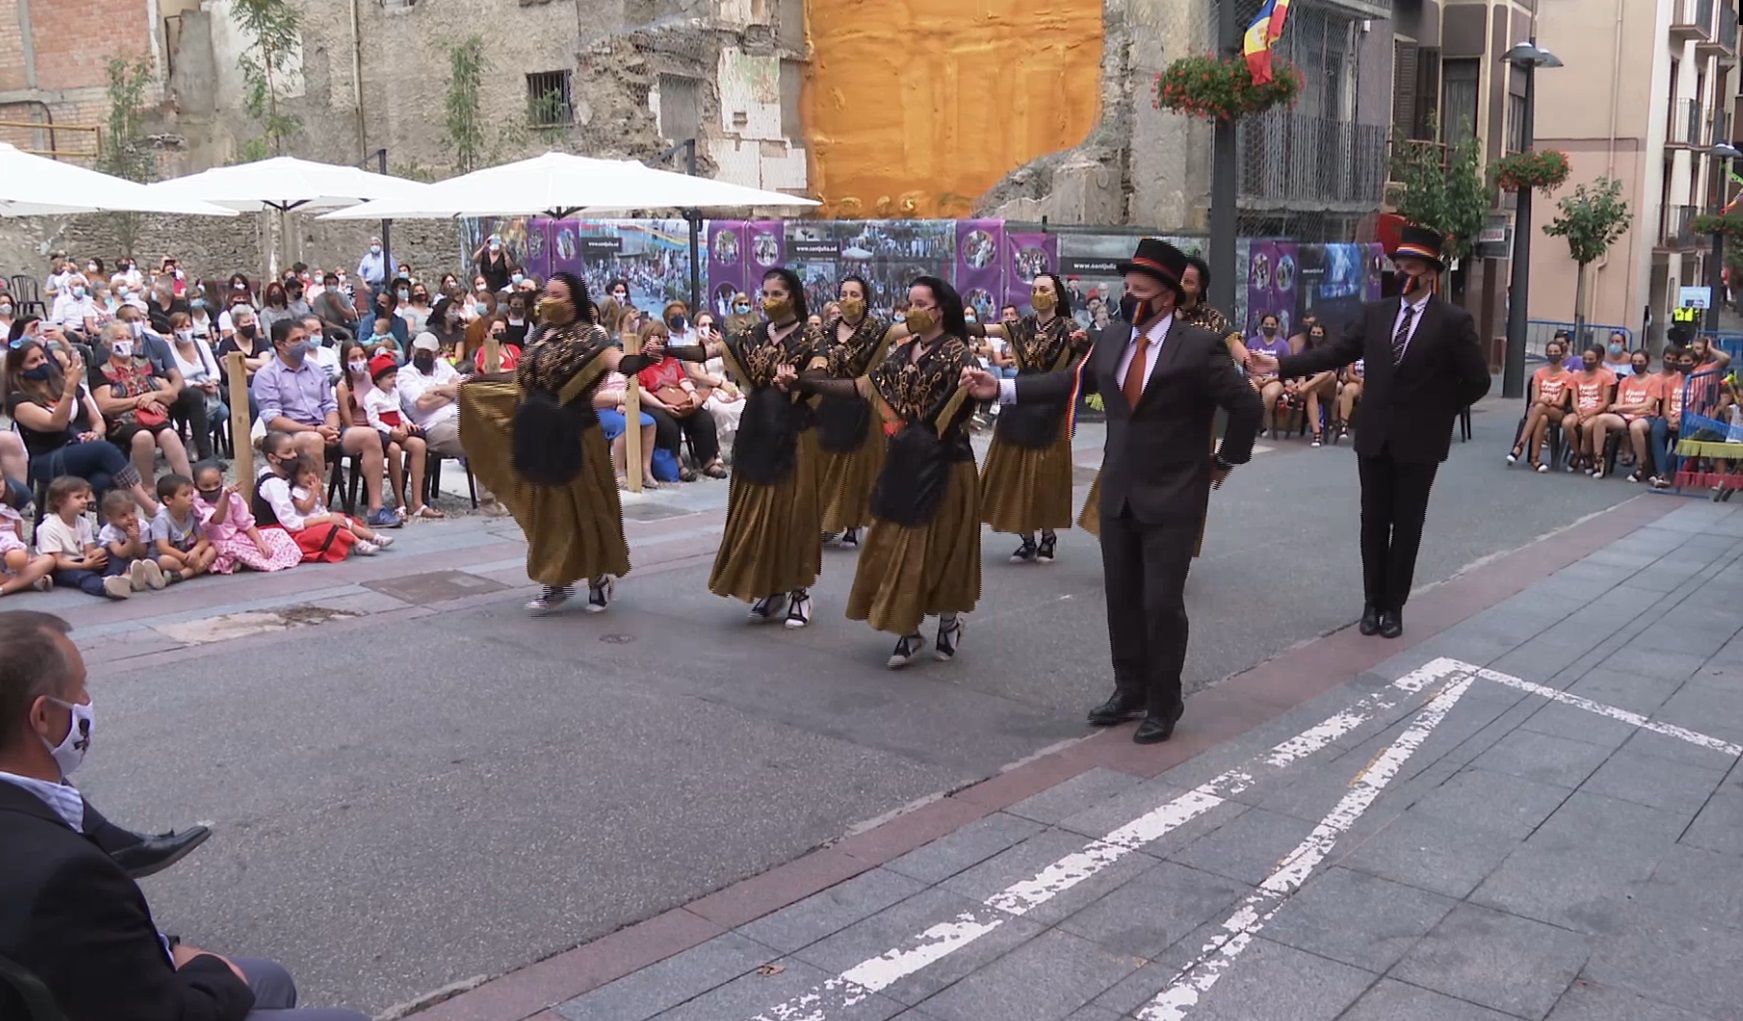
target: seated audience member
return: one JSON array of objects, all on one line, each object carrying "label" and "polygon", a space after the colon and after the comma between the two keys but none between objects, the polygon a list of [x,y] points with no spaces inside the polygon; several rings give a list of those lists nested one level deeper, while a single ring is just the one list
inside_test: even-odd
[{"label": "seated audience member", "polygon": [[[1264,314],[1260,320],[1260,332],[1246,343],[1247,351],[1270,355],[1277,358],[1281,358],[1291,353],[1287,339],[1279,336],[1279,318],[1273,314]],[[1249,380],[1260,392],[1267,418],[1269,434],[1273,437],[1279,436],[1280,427],[1277,418],[1277,408],[1286,391],[1284,383],[1274,375],[1252,375]]]},{"label": "seated audience member", "polygon": [[[670,332],[663,321],[649,319],[639,330],[640,351],[653,362],[636,377],[642,389],[642,407],[655,418],[657,432],[661,434],[660,445],[672,449],[682,465],[680,433],[689,439],[702,473],[715,478],[725,478],[727,472],[720,458],[718,440],[714,418],[703,410],[707,398],[691,374],[690,363],[664,355]],[[682,481],[693,481],[696,471],[686,468],[681,471]]]},{"label": "seated audience member", "polygon": [[529,311],[531,304],[527,295],[517,293],[510,296],[507,302],[505,318],[506,326],[504,339],[507,344],[517,348],[524,346],[532,323]]},{"label": "seated audience member", "polygon": [[54,583],[58,586],[77,589],[89,595],[114,599],[128,599],[135,588],[126,573],[126,564],[111,564],[109,555],[99,543],[87,514],[95,499],[91,484],[75,476],[61,476],[50,484],[45,497],[46,515],[36,530],[35,539],[40,553],[55,558]]},{"label": "seated audience member", "polygon": [[75,274],[69,279],[66,288],[56,295],[50,310],[49,321],[69,332],[79,334],[81,339],[88,340],[95,337],[100,324],[98,307],[89,290],[90,284],[83,275]]},{"label": "seated audience member", "polygon": [[204,532],[203,525],[194,505],[195,499],[194,484],[190,478],[171,473],[158,480],[157,488],[160,510],[151,523],[152,551],[165,575],[171,581],[185,580],[210,571],[216,559],[216,551]]},{"label": "seated audience member", "polygon": [[[1322,447],[1324,438],[1321,423],[1321,403],[1332,404],[1336,398],[1338,389],[1337,370],[1328,370],[1300,380],[1291,381],[1287,388],[1298,399],[1304,403],[1304,409],[1313,447]],[[1324,346],[1329,340],[1325,327],[1311,317],[1307,317],[1305,333],[1298,335],[1302,341],[1297,353]],[[1295,342],[1293,338],[1290,346],[1295,349]]]},{"label": "seated audience member", "polygon": [[[173,418],[179,418],[188,422],[200,458],[209,458],[213,455],[210,417],[207,410],[206,394],[189,385],[186,377],[182,372],[171,341],[149,329],[140,310],[135,306],[124,306],[117,314],[118,321],[127,325],[134,339],[134,357],[145,359],[154,375],[165,381],[175,398],[167,408]],[[92,361],[101,366],[104,352],[97,350]]]},{"label": "seated audience member", "polygon": [[1666,347],[1663,356],[1663,370],[1659,376],[1664,414],[1654,421],[1652,428],[1652,451],[1657,472],[1652,484],[1655,489],[1669,488],[1674,482],[1680,459],[1675,454],[1675,447],[1680,438],[1681,420],[1687,393],[1687,383],[1695,365],[1694,356],[1689,348],[1681,346]]},{"label": "seated audience member", "polygon": [[[610,445],[613,468],[620,488],[627,484],[626,436],[627,428],[627,378],[620,372],[609,372],[594,394],[594,405],[604,436]],[[639,411],[640,427],[640,449],[642,484],[644,489],[659,489],[658,481],[654,479],[651,461],[656,444],[656,428],[654,418],[645,411]]]},{"label": "seated audience member", "polygon": [[1718,347],[1710,336],[1700,335],[1693,339],[1690,348],[1694,363],[1694,372],[1701,372],[1717,368],[1720,376],[1724,375],[1724,370],[1730,366],[1731,358],[1729,354]]},{"label": "seated audience member", "polygon": [[300,322],[284,320],[275,326],[273,340],[274,357],[255,374],[253,389],[266,430],[291,434],[296,450],[312,459],[323,471],[328,456],[342,453],[355,456],[360,463],[369,511],[367,525],[395,528],[402,523],[397,515],[383,507],[383,481],[385,457],[378,433],[363,424],[342,430],[335,391],[325,372],[308,356],[307,334]]},{"label": "seated audience member", "polygon": [[305,455],[299,455],[291,466],[289,474],[289,496],[293,513],[289,514],[275,500],[274,512],[281,526],[294,535],[329,524],[354,539],[349,548],[360,555],[371,555],[392,544],[392,539],[377,534],[363,524],[346,515],[331,513],[325,504],[321,494],[324,475],[318,462]]},{"label": "seated audience member", "polygon": [[[508,323],[501,315],[490,319],[486,328],[488,337],[494,339],[498,343],[497,365],[494,372],[513,372],[518,366],[521,351],[520,346],[508,343]],[[471,372],[480,373],[490,371],[487,367],[487,358],[488,346],[482,346],[474,353]]]},{"label": "seated audience member", "polygon": [[330,383],[337,386],[343,377],[342,362],[342,349],[350,340],[349,332],[342,330],[334,330],[332,338],[327,335],[327,329],[319,317],[309,315],[301,318],[310,343],[309,355],[328,376]]},{"label": "seated audience member", "polygon": [[[704,366],[704,371],[695,374],[697,379],[711,390],[704,406],[715,421],[719,446],[723,454],[733,443],[745,406],[743,392],[721,371]],[[713,313],[704,312],[696,317],[695,330],[698,343],[704,344],[723,340],[717,330]]]},{"label": "seated audience member", "polygon": [[358,328],[359,316],[354,306],[341,289],[337,273],[328,272],[323,278],[323,288],[320,294],[313,299],[312,311],[328,328],[339,329],[355,332]]},{"label": "seated audience member", "polygon": [[1662,406],[1662,382],[1659,376],[1650,373],[1651,360],[1647,351],[1641,350],[1632,353],[1628,373],[1618,380],[1615,402],[1610,411],[1598,417],[1593,447],[1601,453],[1611,430],[1623,430],[1630,444],[1635,466],[1628,478],[1629,482],[1644,482],[1653,477],[1653,463],[1650,455],[1651,427]]},{"label": "seated audience member", "polygon": [[215,554],[212,570],[220,574],[231,574],[238,565],[257,571],[269,572],[287,569],[301,563],[302,553],[295,541],[280,527],[260,528],[236,485],[224,483],[222,471],[216,463],[203,463],[195,468],[195,509],[199,515],[204,533],[212,544]]},{"label": "seated audience member", "polygon": [[157,374],[150,362],[134,350],[136,342],[127,326],[116,322],[105,330],[106,360],[95,364],[91,376],[91,394],[103,414],[109,441],[128,454],[142,478],[154,477],[156,455],[161,450],[172,471],[185,475],[190,469],[187,453],[168,411],[180,397],[173,383]]},{"label": "seated audience member", "polygon": [[52,588],[52,573],[56,566],[54,556],[34,553],[25,541],[23,517],[20,512],[29,495],[28,489],[21,491],[9,485],[0,490],[0,597],[28,590],[47,591]]},{"label": "seated audience member", "polygon": [[1515,464],[1521,455],[1526,456],[1528,464],[1537,472],[1547,472],[1549,467],[1541,462],[1541,453],[1550,428],[1561,426],[1569,406],[1571,394],[1571,377],[1564,366],[1566,350],[1565,341],[1553,338],[1546,346],[1546,364],[1535,371],[1531,379],[1528,410],[1517,441],[1507,457],[1508,465]]},{"label": "seated audience member", "polygon": [[[184,382],[184,397],[195,397],[203,408],[209,444],[211,430],[228,418],[227,392],[223,389],[222,378],[215,354],[207,342],[194,334],[188,312],[177,312],[168,317],[172,340],[170,347],[174,363]],[[186,415],[191,428],[195,428],[192,415]],[[208,449],[202,456],[208,460],[212,454]]]},{"label": "seated audience member", "polygon": [[221,338],[217,325],[210,313],[209,304],[204,289],[196,285],[188,290],[186,300],[191,327],[195,336],[215,349]]},{"label": "seated audience member", "polygon": [[1584,350],[1580,370],[1571,375],[1569,384],[1573,394],[1573,413],[1563,417],[1563,431],[1568,448],[1572,453],[1567,468],[1569,472],[1580,470],[1590,474],[1601,474],[1601,450],[1594,451],[1593,444],[1598,418],[1609,410],[1614,398],[1616,378],[1602,367],[1603,352],[1595,343]]},{"label": "seated audience member", "polygon": [[289,1011],[297,1003],[294,985],[283,967],[264,960],[225,957],[181,943],[159,932],[141,889],[101,846],[95,823],[103,822],[66,780],[82,763],[90,747],[93,715],[86,667],[63,619],[46,614],[15,611],[0,614],[0,905],[0,954],[40,980],[67,1021],[131,1018],[218,1021],[365,1021],[364,1015],[338,1010]]},{"label": "seated audience member", "polygon": [[[300,483],[308,480],[313,461],[296,453],[294,439],[288,433],[268,432],[261,441],[263,464],[256,485],[254,515],[260,523],[281,528],[295,540],[303,555],[303,562],[331,563],[345,560],[359,537],[348,527],[350,519],[326,513],[305,515],[297,509],[299,499],[307,506],[316,506],[314,493]],[[317,488],[319,472],[314,468]]]},{"label": "seated audience member", "polygon": [[1365,381],[1365,359],[1359,359],[1343,370],[1338,391],[1336,418],[1337,436],[1339,440],[1348,438],[1355,408],[1360,399]]},{"label": "seated audience member", "polygon": [[128,577],[134,591],[161,590],[170,582],[180,580],[179,576],[171,577],[157,560],[151,541],[149,523],[142,526],[136,508],[125,494],[112,491],[101,498],[100,515],[104,523],[97,535],[97,541],[108,557],[110,573]]},{"label": "seated audience member", "polygon": [[[424,499],[427,447],[421,429],[403,415],[396,383],[399,366],[391,356],[379,353],[370,362],[368,368],[372,384],[364,399],[366,422],[381,435],[388,452],[389,466],[400,508],[410,508],[409,517],[413,519],[437,519],[444,516],[441,512],[426,505]],[[405,490],[405,477],[409,469],[410,495]]]},{"label": "seated audience member", "polygon": [[[440,343],[433,334],[425,332],[413,340],[410,362],[400,368],[395,384],[402,410],[421,431],[427,448],[445,458],[463,459],[466,455],[459,436],[459,409],[458,402],[460,375],[453,366],[440,358]],[[479,486],[480,507],[487,515],[500,516],[508,513],[492,493]]]},{"label": "seated audience member", "polygon": [[363,344],[371,357],[385,353],[398,359],[402,357],[407,343],[405,322],[395,312],[396,299],[392,294],[384,291],[373,299],[374,311],[359,322],[357,338]]},{"label": "seated audience member", "polygon": [[55,478],[68,474],[86,480],[97,493],[114,488],[127,491],[148,514],[155,514],[157,506],[138,472],[116,446],[105,441],[102,415],[84,387],[85,369],[76,350],[65,366],[36,341],[22,341],[7,351],[5,374],[6,408],[28,453],[28,477],[33,485],[47,485]]},{"label": "seated audience member", "polygon": [[246,377],[251,384],[259,370],[271,361],[272,353],[266,338],[260,331],[252,309],[246,306],[238,306],[233,313],[225,313],[232,326],[228,329],[221,328],[222,340],[217,344],[216,355],[222,371],[226,373],[226,386],[228,369],[226,363],[229,353],[240,353],[243,357]]},{"label": "seated audience member", "polygon": [[1627,333],[1618,330],[1611,333],[1608,339],[1604,355],[1603,367],[1620,381],[1632,373],[1632,359],[1627,345],[1628,341]]}]

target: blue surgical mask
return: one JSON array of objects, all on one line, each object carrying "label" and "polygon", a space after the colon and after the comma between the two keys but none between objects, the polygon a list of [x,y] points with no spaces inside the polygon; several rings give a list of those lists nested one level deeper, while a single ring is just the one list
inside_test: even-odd
[{"label": "blue surgical mask", "polygon": [[1607,348],[1611,354],[1621,354],[1625,347],[1620,343],[1610,343]]},{"label": "blue surgical mask", "polygon": [[750,306],[744,304],[734,305],[734,311],[738,314],[742,315],[750,313]]},{"label": "blue surgical mask", "polygon": [[207,306],[207,302],[202,298],[191,299],[189,303],[190,309],[199,310],[204,310]]},{"label": "blue surgical mask", "polygon": [[75,285],[72,289],[73,296],[77,299],[81,299],[85,297],[86,293],[86,289],[82,286]]},{"label": "blue surgical mask", "polygon": [[481,316],[488,314],[489,310],[489,307],[487,303],[480,302],[475,304],[474,308],[476,313]]},{"label": "blue surgical mask", "polygon": [[371,253],[377,255],[381,254],[383,248],[378,244],[369,246]]},{"label": "blue surgical mask", "polygon": [[519,273],[511,274],[511,282],[517,285],[523,282],[524,276]]}]

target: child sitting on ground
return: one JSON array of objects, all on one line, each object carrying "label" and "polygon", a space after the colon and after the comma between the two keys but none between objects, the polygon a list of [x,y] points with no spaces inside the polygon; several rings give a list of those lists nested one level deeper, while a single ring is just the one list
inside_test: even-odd
[{"label": "child sitting on ground", "polygon": [[23,540],[23,518],[13,503],[18,497],[12,486],[3,486],[0,495],[0,596],[31,589],[48,592],[53,586],[51,574],[55,566],[54,557],[45,555],[32,556],[30,548]]},{"label": "child sitting on ground", "polygon": [[85,516],[95,499],[92,487],[85,479],[73,476],[60,476],[50,482],[44,501],[48,514],[36,530],[35,539],[40,553],[55,558],[54,582],[60,586],[76,588],[90,595],[125,600],[134,591],[130,579],[123,574],[126,564],[112,563],[109,556],[97,542],[91,523]]},{"label": "child sitting on ground", "polygon": [[194,507],[194,484],[189,478],[171,472],[157,481],[156,491],[161,509],[152,521],[150,530],[154,551],[160,564],[167,565],[166,577],[187,579],[209,571],[216,559],[216,551],[204,532],[200,518]]},{"label": "child sitting on ground", "polygon": [[371,555],[391,544],[391,539],[344,515],[330,513],[319,497],[321,476],[318,464],[306,455],[295,455],[283,467],[284,475],[276,471],[262,477],[258,489],[280,525],[297,540],[305,559],[326,562],[341,560],[353,549],[360,555]]},{"label": "child sitting on ground", "polygon": [[224,484],[222,470],[215,464],[208,462],[195,467],[195,509],[200,518],[205,536],[216,552],[212,570],[220,574],[231,574],[238,565],[254,570],[269,572],[296,566],[303,558],[297,543],[280,527],[259,528],[237,486]]},{"label": "child sitting on ground", "polygon": [[148,530],[142,534],[139,521],[137,504],[128,492],[112,490],[104,495],[101,506],[105,524],[96,536],[110,559],[110,574],[127,574],[133,591],[163,589],[168,583],[181,580],[172,563],[168,574],[162,569],[165,565],[154,561]]}]

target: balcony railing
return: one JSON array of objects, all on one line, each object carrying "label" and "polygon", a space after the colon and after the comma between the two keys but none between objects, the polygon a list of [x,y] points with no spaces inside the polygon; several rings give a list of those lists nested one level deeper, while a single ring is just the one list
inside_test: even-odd
[{"label": "balcony railing", "polygon": [[1682,41],[1711,39],[1714,31],[1715,0],[1673,0],[1670,33],[1673,40]]},{"label": "balcony railing", "polygon": [[1720,56],[1734,62],[1738,55],[1739,27],[1739,14],[1728,2],[1719,7],[1719,20],[1716,39],[1720,52]]},{"label": "balcony railing", "polygon": [[1662,208],[1662,219],[1660,235],[1660,247],[1675,250],[1687,249],[1694,246],[1695,238],[1692,228],[1693,219],[1698,213],[1697,207],[1684,205],[1667,205]]},{"label": "balcony railing", "polygon": [[1239,195],[1244,204],[1304,209],[1346,208],[1365,211],[1379,206],[1386,178],[1387,127],[1346,122],[1278,109],[1239,122],[1237,165],[1242,168]]},{"label": "balcony railing", "polygon": [[1706,119],[1703,115],[1703,108],[1700,100],[1673,100],[1666,132],[1666,146],[1674,148],[1696,148],[1706,145]]}]

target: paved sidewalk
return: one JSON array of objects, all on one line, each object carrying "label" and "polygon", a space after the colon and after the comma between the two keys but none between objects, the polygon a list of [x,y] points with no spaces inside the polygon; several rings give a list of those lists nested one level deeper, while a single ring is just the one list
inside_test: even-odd
[{"label": "paved sidewalk", "polygon": [[1112,1021],[1117,1018],[1390,1021],[1722,1021],[1739,1017],[1743,981],[1743,642],[1743,507],[1638,499],[1473,579],[1456,579],[1415,599],[1403,644],[1339,632],[1193,698],[1177,740],[1156,750],[1133,747],[1123,727],[930,803],[791,864],[456,997],[419,1016],[427,1021],[750,1021],[978,1021]]}]

